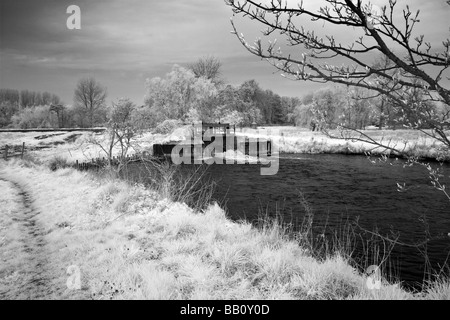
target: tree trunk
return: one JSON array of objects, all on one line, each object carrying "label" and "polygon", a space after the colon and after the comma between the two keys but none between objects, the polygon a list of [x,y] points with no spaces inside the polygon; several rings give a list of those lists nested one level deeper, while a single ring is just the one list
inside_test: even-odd
[{"label": "tree trunk", "polygon": [[380,108],[379,126],[379,130],[382,130],[383,122],[384,118],[383,120],[384,106],[384,98],[382,98]]}]

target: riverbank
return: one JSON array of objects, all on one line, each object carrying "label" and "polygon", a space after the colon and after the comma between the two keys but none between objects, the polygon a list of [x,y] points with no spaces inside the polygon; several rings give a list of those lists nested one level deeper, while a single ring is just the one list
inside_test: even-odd
[{"label": "riverbank", "polygon": [[[317,131],[311,131],[303,128],[282,126],[283,127],[260,127],[256,129],[245,128],[240,134],[256,137],[269,137],[277,143],[280,153],[299,153],[316,154],[320,153],[331,154],[364,155],[370,153],[373,155],[389,155],[396,156],[394,153],[370,143],[355,140],[333,139],[321,132]],[[415,130],[379,130],[372,129],[360,131],[375,141],[394,148],[411,155],[428,160],[443,159],[450,160],[448,155],[442,151],[443,144],[423,133]],[[338,132],[330,132],[335,135],[339,135]]]},{"label": "riverbank", "polygon": [[[105,133],[92,133],[80,131],[66,132],[0,132],[0,153],[3,157],[3,148],[7,144],[13,149],[20,150],[24,142],[27,153],[33,157],[34,153],[42,163],[48,163],[56,157],[63,159],[70,163],[90,161],[97,158],[102,158],[106,156],[99,144],[105,143]],[[330,138],[321,132],[295,127],[261,127],[257,129],[241,128],[236,129],[236,134],[251,137],[271,138],[278,147],[280,154],[287,153],[296,153],[317,154],[322,153],[356,155],[364,155],[369,152],[373,155],[392,154],[384,149],[365,142]],[[362,131],[376,141],[387,143],[391,146],[427,160],[447,159],[449,155],[442,151],[443,144],[420,132],[413,130],[372,130]],[[139,154],[145,151],[151,153],[153,144],[181,140],[186,131],[182,128],[168,135],[154,134],[147,132],[139,135],[134,138],[130,152]],[[118,155],[120,151],[117,145],[113,150],[114,154]]]},{"label": "riverbank", "polygon": [[[10,299],[19,282],[27,279],[22,268],[32,261],[50,261],[41,265],[44,276],[41,288],[45,298],[72,299],[431,299],[450,298],[450,286],[448,282],[434,284],[421,294],[408,293],[398,285],[383,282],[380,289],[370,289],[367,284],[368,277],[360,273],[339,253],[331,254],[324,260],[317,260],[313,254],[293,240],[276,224],[268,224],[259,230],[247,222],[232,222],[218,205],[214,204],[199,212],[181,203],[175,203],[162,196],[158,191],[146,189],[141,185],[133,185],[107,175],[101,176],[68,168],[55,171],[31,161],[11,160],[0,164],[0,174],[2,186],[2,228],[0,232],[2,259],[0,274],[0,294]],[[28,205],[35,213],[34,224],[39,231],[34,234],[42,238],[40,250],[29,252],[20,244],[28,229],[21,230],[15,219],[22,202],[20,193],[28,195]],[[76,274],[80,274],[80,287],[76,285]]]}]

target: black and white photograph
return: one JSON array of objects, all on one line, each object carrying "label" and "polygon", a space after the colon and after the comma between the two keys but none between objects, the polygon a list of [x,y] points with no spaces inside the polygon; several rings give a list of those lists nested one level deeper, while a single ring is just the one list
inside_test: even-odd
[{"label": "black and white photograph", "polygon": [[299,309],[301,300],[450,300],[450,0],[380,0],[0,0],[0,300],[169,300],[176,304],[161,304],[172,316],[202,318],[237,316],[278,317],[281,309],[274,301],[289,301],[284,311]]}]

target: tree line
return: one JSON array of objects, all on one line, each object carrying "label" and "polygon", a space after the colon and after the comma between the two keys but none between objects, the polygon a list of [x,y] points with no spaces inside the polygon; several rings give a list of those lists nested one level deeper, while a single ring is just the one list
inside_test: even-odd
[{"label": "tree line", "polygon": [[429,123],[419,121],[423,114],[433,114],[445,117],[448,111],[442,104],[431,101],[424,101],[423,94],[420,90],[414,90],[408,95],[404,96],[411,108],[406,111],[393,100],[385,96],[376,95],[373,90],[342,85],[336,85],[323,88],[314,92],[307,93],[301,97],[300,101],[294,108],[293,112],[290,116],[293,123],[297,126],[310,128],[312,130],[346,128],[352,130],[363,130],[370,126],[380,129],[390,129],[411,128],[414,123],[415,128],[422,129],[431,129]]},{"label": "tree line", "polygon": [[[140,106],[134,105],[132,109],[140,115],[141,125],[149,129],[153,128],[165,120],[174,120],[185,123],[198,121],[230,123],[244,126],[254,124],[294,124],[292,117],[295,106],[300,102],[300,98],[282,97],[269,89],[264,89],[254,80],[248,80],[238,86],[226,84],[221,75],[221,62],[213,57],[205,57],[183,67],[177,65],[173,66],[172,70],[162,78],[158,77],[147,79],[146,88],[145,103]],[[6,89],[0,89],[0,127],[15,127],[22,128],[45,127],[90,127],[107,125],[112,107],[106,105],[107,89],[91,76],[79,80],[74,91],[73,105],[65,105],[57,95],[46,92],[42,93],[26,90],[21,91]]]},{"label": "tree line", "polygon": [[[134,118],[140,128],[153,129],[160,125],[164,127],[200,121],[230,123],[234,125],[249,126],[253,124],[262,125],[293,125],[317,130],[327,128],[343,127],[361,130],[371,125],[381,128],[399,128],[413,123],[417,124],[422,113],[445,114],[445,109],[433,101],[423,101],[424,91],[416,88],[405,96],[410,106],[417,106],[407,112],[395,100],[383,95],[376,95],[371,89],[339,85],[328,87],[296,97],[281,96],[269,89],[264,89],[254,80],[248,80],[237,86],[226,83],[221,74],[221,63],[216,57],[203,57],[185,67],[176,65],[163,77],[147,78],[144,104],[140,106],[131,103],[130,111],[139,115]],[[106,126],[115,107],[106,105],[107,89],[91,76],[79,80],[76,86],[72,105],[65,105],[57,95],[46,92],[41,93],[27,90],[0,89],[0,126],[23,128],[46,127],[60,128]],[[420,126],[427,129],[427,122],[422,122]],[[380,64],[387,62],[380,60]]]},{"label": "tree line", "polygon": [[93,77],[80,79],[74,92],[74,105],[68,105],[64,104],[58,95],[47,92],[40,92],[25,90],[0,89],[0,127],[7,128],[7,127],[27,129],[30,128],[58,128],[91,127],[99,125],[103,125],[107,122],[106,89],[98,82]]},{"label": "tree line", "polygon": [[[61,104],[61,100],[58,95],[48,92],[41,92],[26,90],[0,89],[0,127],[4,127],[11,126],[15,127],[20,126],[21,119],[29,117],[30,110],[34,110],[35,107],[55,105]],[[39,125],[42,123],[35,123],[32,125]],[[41,113],[39,111],[35,113]]]},{"label": "tree line", "polygon": [[[230,123],[245,126],[255,123],[259,125],[292,125],[309,128],[313,130],[344,128],[363,130],[370,126],[393,129],[415,126],[421,129],[430,129],[430,123],[420,121],[424,114],[432,114],[445,117],[446,108],[438,102],[427,100],[425,91],[415,87],[403,96],[410,108],[404,109],[404,103],[400,104],[396,98],[379,94],[374,89],[341,84],[325,87],[314,92],[306,93],[299,97],[280,96],[269,89],[264,89],[254,80],[248,80],[237,86],[227,84],[221,76],[221,63],[215,57],[205,57],[185,67],[176,65],[162,78],[158,77],[147,79],[145,102],[140,111],[143,117],[153,126],[163,122],[179,120],[188,123],[197,121]],[[389,66],[391,62],[382,57],[375,61],[375,65]]]}]

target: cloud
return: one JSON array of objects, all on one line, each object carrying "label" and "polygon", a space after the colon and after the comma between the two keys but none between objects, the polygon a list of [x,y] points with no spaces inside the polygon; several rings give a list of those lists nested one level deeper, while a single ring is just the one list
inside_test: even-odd
[{"label": "cloud", "polygon": [[[25,54],[30,57],[30,63],[40,60],[45,61],[51,57],[54,63],[53,67],[77,68],[91,68],[100,64],[107,68],[119,69],[138,68],[172,60],[188,62],[199,57],[199,53],[227,51],[227,47],[223,45],[224,38],[223,29],[224,23],[215,23],[216,15],[225,13],[227,8],[211,1],[138,1],[79,1],[82,15],[82,30],[66,30],[65,20],[68,16],[64,11],[69,2],[41,1],[26,1],[18,3],[7,0],[4,6],[2,1],[2,51],[19,58]],[[52,67],[44,64],[43,67]]]},{"label": "cloud", "polygon": [[[229,19],[233,14],[231,8],[225,5],[223,0],[130,0],[126,1],[120,0],[0,0],[0,31],[1,87],[16,86],[26,89],[36,90],[45,84],[44,90],[52,91],[53,87],[63,92],[59,92],[68,103],[72,100],[73,88],[78,78],[87,74],[94,75],[109,88],[111,95],[127,96],[126,89],[133,100],[141,101],[144,94],[144,79],[148,77],[161,76],[170,71],[173,64],[184,65],[206,55],[216,55],[223,63],[223,72],[226,79],[235,85],[244,80],[255,79],[265,86],[286,95],[290,93],[297,95],[302,94],[295,88],[311,88],[303,83],[294,83],[281,78],[270,65],[247,52],[230,32],[231,26]],[[414,0],[408,2],[413,7],[420,7],[423,25],[419,31],[429,35],[430,41],[439,44],[448,32],[448,8],[434,2],[421,2]],[[239,30],[244,33],[249,41],[260,35],[261,26],[252,20],[235,18]],[[67,30],[66,25],[67,15],[66,8],[72,4],[78,5],[81,10],[81,30]],[[345,41],[353,41],[357,33],[345,29],[337,35]],[[335,33],[338,29],[315,24],[315,30],[325,35]],[[398,6],[402,7],[407,2],[398,0]],[[299,22],[311,25],[310,21],[303,20]],[[303,1],[309,5],[317,2]],[[303,50],[296,47],[296,52]],[[288,0],[294,4],[298,1]]]}]

